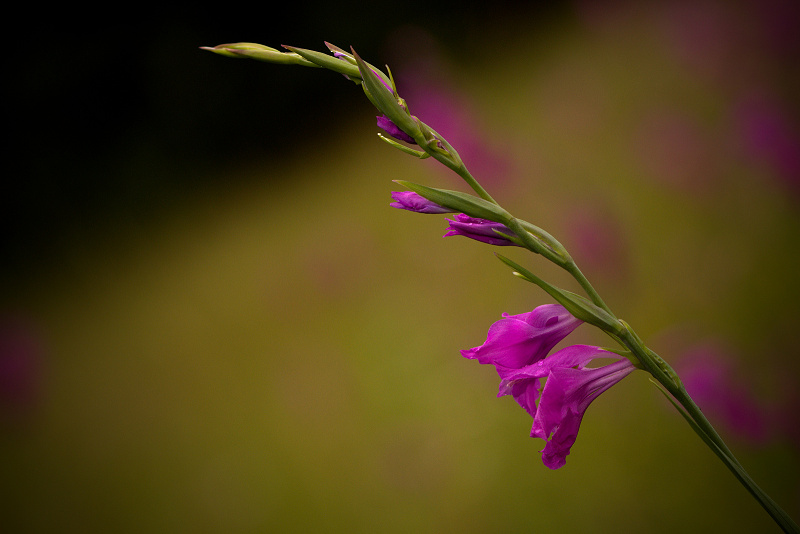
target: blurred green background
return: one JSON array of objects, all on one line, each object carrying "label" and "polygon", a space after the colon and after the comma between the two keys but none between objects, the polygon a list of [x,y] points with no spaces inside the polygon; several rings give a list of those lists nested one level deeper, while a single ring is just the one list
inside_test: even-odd
[{"label": "blurred green background", "polygon": [[[412,112],[448,137],[477,177],[507,209],[560,237],[612,308],[675,366],[691,351],[712,350],[737,370],[743,401],[763,419],[762,432],[718,422],[753,478],[796,518],[800,515],[800,437],[797,430],[800,233],[800,13],[795,2],[577,2],[407,7],[306,4],[279,16],[266,8],[146,9],[98,23],[87,12],[22,16],[9,39],[6,114],[11,118],[4,205],[0,348],[1,531],[8,532],[481,532],[550,530],[558,532],[777,532],[766,515],[640,372],[632,375],[592,404],[565,468],[551,472],[540,463],[541,441],[528,438],[531,420],[510,398],[496,399],[497,375],[457,352],[480,344],[501,312],[522,313],[550,300],[541,291],[514,278],[485,245],[462,238],[443,239],[445,220],[388,208],[395,178],[462,190],[463,186],[435,163],[405,156],[376,139],[375,112],[359,88],[334,73],[223,58],[197,49],[240,40],[324,50],[323,41],[354,48],[371,63],[389,63]],[[562,274],[519,250],[501,250],[554,283],[575,289]],[[568,342],[609,343],[585,325]]]}]

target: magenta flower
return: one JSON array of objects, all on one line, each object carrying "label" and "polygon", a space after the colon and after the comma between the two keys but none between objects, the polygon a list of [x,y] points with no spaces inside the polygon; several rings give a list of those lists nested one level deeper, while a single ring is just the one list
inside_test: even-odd
[{"label": "magenta flower", "polygon": [[377,116],[377,125],[387,133],[397,139],[412,144],[417,144],[414,139],[398,127],[397,125],[384,115],[380,116]]},{"label": "magenta flower", "polygon": [[[543,463],[551,469],[557,469],[565,465],[567,456],[576,439],[583,416],[587,408],[598,396],[636,369],[629,360],[594,346],[582,345],[573,345],[560,350],[543,360],[506,374],[500,384],[498,396],[511,395],[534,419],[530,436],[546,440],[547,444],[541,452]],[[619,361],[597,368],[587,368],[588,363],[597,358],[615,358]],[[543,377],[547,379],[542,388],[541,381]]]},{"label": "magenta flower", "polygon": [[515,315],[503,314],[503,318],[493,324],[488,331],[486,342],[480,346],[470,349],[461,351],[463,356],[470,359],[477,359],[480,364],[493,364],[501,378],[505,378],[520,369],[544,359],[552,348],[580,325],[581,321],[572,316],[564,307],[558,304],[546,304],[536,308],[531,312]]},{"label": "magenta flower", "polygon": [[[549,352],[581,323],[559,304],[537,306],[532,312],[511,316],[504,314],[502,319],[491,326],[485,344],[462,352],[463,357],[477,360],[482,364],[493,364],[501,378],[498,396],[511,395],[534,419],[531,435],[548,441],[542,452],[543,463],[552,470],[562,467],[576,438],[583,415],[592,401],[635,369],[632,363],[618,355],[593,346],[575,345],[567,347],[547,356]],[[589,369],[587,365],[596,358],[611,358],[620,360],[602,367]]]},{"label": "magenta flower", "polygon": [[432,214],[453,213],[456,211],[435,203],[412,191],[404,191],[400,192],[392,192],[391,195],[395,201],[389,206],[418,213]]},{"label": "magenta flower", "polygon": [[453,220],[447,219],[449,226],[449,230],[445,233],[443,237],[455,235],[460,235],[486,243],[498,246],[504,246],[517,245],[512,241],[504,237],[496,232],[495,229],[510,237],[517,237],[514,233],[503,224],[483,219],[471,217],[465,214],[458,213]]}]

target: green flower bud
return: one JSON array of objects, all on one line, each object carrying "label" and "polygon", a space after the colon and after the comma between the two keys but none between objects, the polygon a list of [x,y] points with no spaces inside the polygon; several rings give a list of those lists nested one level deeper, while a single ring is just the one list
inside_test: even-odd
[{"label": "green flower bud", "polygon": [[214,47],[201,47],[201,49],[213,52],[227,57],[242,58],[249,58],[261,61],[280,64],[295,64],[304,66],[315,67],[319,66],[314,63],[305,59],[296,53],[288,53],[282,52],[276,49],[255,43],[249,43],[243,42],[218,45]]},{"label": "green flower bud", "polygon": [[388,85],[377,73],[379,71],[365,62],[352,50],[353,56],[357,63],[363,82],[363,86],[366,94],[375,107],[379,110],[393,123],[412,138],[416,138],[422,135],[418,122],[410,115],[404,101],[398,97],[393,90],[394,84]]}]

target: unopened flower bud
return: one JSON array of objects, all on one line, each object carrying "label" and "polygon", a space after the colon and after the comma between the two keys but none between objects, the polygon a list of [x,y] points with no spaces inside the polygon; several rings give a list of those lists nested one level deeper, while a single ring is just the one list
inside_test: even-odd
[{"label": "unopened flower bud", "polygon": [[511,238],[516,238],[517,236],[503,224],[483,219],[471,217],[462,213],[457,213],[454,220],[447,219],[449,226],[449,231],[443,236],[461,235],[485,243],[498,246],[506,246],[517,245]]},{"label": "unopened flower bud", "polygon": [[391,195],[395,201],[389,206],[418,213],[432,214],[453,213],[453,210],[437,204],[412,191],[403,191],[399,192],[392,192]]}]

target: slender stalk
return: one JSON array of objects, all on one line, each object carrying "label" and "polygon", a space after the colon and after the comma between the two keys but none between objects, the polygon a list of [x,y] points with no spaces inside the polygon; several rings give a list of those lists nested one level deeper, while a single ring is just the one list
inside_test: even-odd
[{"label": "slender stalk", "polygon": [[478,182],[471,174],[462,162],[461,165],[451,167],[476,193],[480,197],[494,204],[499,205],[483,187]]},{"label": "slender stalk", "polygon": [[564,267],[575,279],[584,290],[593,303],[613,315],[610,309],[578,267],[574,261],[570,260],[570,262]]},{"label": "slender stalk", "polygon": [[756,484],[685,389],[672,368],[655,353],[643,345],[638,337],[628,329],[620,336],[620,341],[634,354],[660,384],[663,392],[699,436],[781,528],[786,534],[800,534],[800,529],[790,516],[765,492]]},{"label": "slender stalk", "polygon": [[661,358],[651,350],[646,347],[638,336],[628,327],[621,335],[619,341],[633,353],[642,365],[667,392],[680,403],[706,436],[729,457],[734,458],[734,456],[721,437],[688,394],[674,370]]},{"label": "slender stalk", "polygon": [[795,534],[800,533],[800,528],[786,512],[761,489],[749,475],[740,463],[730,451],[719,447],[716,441],[704,432],[705,426],[712,428],[703,414],[686,392],[682,389],[682,394],[676,398],[683,410],[676,406],[679,411],[696,432],[728,468],[740,482],[781,528],[786,534]]}]

